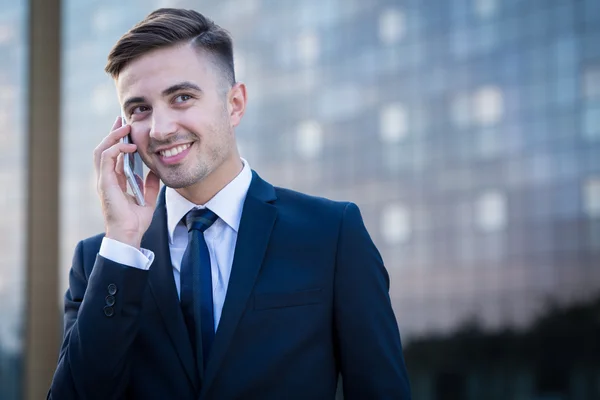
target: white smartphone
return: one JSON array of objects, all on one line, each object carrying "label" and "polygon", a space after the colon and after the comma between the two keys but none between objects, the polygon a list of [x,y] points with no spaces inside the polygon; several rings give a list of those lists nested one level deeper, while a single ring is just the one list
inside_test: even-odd
[{"label": "white smartphone", "polygon": [[[143,184],[144,180],[143,162],[137,151],[133,153],[123,153],[124,168],[124,172],[130,188],[135,198],[138,205],[145,206],[144,195],[144,188]],[[132,143],[130,135],[126,135],[122,141],[125,143]],[[121,119],[122,117],[122,126],[126,125],[126,120],[122,112]]]}]

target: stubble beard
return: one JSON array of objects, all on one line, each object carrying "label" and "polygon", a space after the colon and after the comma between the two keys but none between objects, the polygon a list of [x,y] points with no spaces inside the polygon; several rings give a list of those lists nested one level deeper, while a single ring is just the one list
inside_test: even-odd
[{"label": "stubble beard", "polygon": [[160,177],[166,186],[176,189],[181,189],[192,186],[202,181],[215,170],[224,163],[229,156],[231,151],[231,133],[224,120],[217,126],[213,126],[208,133],[208,137],[214,137],[220,139],[207,149],[206,148],[204,153],[200,153],[200,148],[196,147],[204,144],[199,140],[194,142],[193,146],[195,153],[190,153],[187,157],[195,158],[194,162],[189,166],[191,160],[187,160],[186,165],[177,165],[168,167]]}]

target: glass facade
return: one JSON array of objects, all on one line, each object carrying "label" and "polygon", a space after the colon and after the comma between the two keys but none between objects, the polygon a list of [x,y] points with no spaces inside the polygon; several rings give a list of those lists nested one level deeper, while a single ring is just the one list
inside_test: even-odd
[{"label": "glass facade", "polygon": [[[107,133],[119,110],[113,83],[102,71],[109,49],[123,33],[152,10],[161,6],[190,7],[204,13],[232,33],[235,45],[237,78],[248,85],[249,108],[237,133],[242,154],[257,172],[272,183],[321,196],[356,202],[390,272],[392,300],[406,344],[431,335],[447,335],[473,321],[485,331],[526,330],[552,305],[566,306],[591,301],[600,295],[600,34],[600,3],[596,0],[370,0],[293,0],[195,1],[65,1],[63,55],[62,154],[61,191],[63,290],[75,242],[103,230],[91,155],[94,148]],[[430,399],[443,392],[467,393],[473,382],[442,373],[432,385],[415,373],[415,399]],[[20,89],[12,85],[18,74],[15,62],[2,63],[2,101],[14,107]],[[13,49],[21,35],[9,36],[10,28],[0,28],[0,42],[19,60],[20,54]],[[537,384],[514,385],[525,393],[551,393],[544,374]],[[0,281],[0,297],[19,286]],[[519,376],[524,382],[535,381],[534,373],[524,369]],[[15,172],[5,178],[14,188]],[[17,118],[17,111],[4,118]]]},{"label": "glass facade", "polygon": [[[249,110],[237,134],[242,152],[256,170],[273,183],[332,198],[357,201],[392,276],[394,302],[405,336],[449,329],[475,313],[490,327],[530,322],[549,293],[561,301],[572,301],[594,294],[600,288],[599,271],[580,259],[582,252],[598,258],[597,181],[600,174],[600,58],[589,39],[598,34],[596,1],[558,1],[540,2],[480,0],[476,1],[286,1],[206,2],[200,10],[231,31],[235,41],[238,79],[248,83]],[[193,2],[120,3],[67,2],[64,24],[63,151],[62,201],[65,268],[77,240],[102,230],[90,153],[108,130],[119,109],[112,81],[101,71],[111,46],[125,30],[158,5],[194,7]]]},{"label": "glass facade", "polygon": [[3,11],[0,15],[0,91],[0,139],[2,143],[0,150],[0,181],[3,188],[0,198],[0,206],[3,211],[0,221],[2,236],[0,243],[0,326],[0,398],[10,400],[20,398],[23,373],[24,346],[25,302],[25,230],[19,227],[25,226],[26,192],[26,150],[27,140],[25,132],[27,91],[27,9],[24,3],[5,0],[0,0],[0,7]]}]

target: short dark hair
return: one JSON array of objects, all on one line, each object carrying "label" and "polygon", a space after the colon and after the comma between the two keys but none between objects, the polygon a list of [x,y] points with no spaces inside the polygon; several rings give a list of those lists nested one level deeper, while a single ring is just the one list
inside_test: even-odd
[{"label": "short dark hair", "polygon": [[228,32],[203,15],[193,10],[162,8],[154,11],[123,35],[110,51],[105,71],[115,79],[127,64],[137,58],[153,50],[183,43],[190,42],[198,49],[204,51],[212,56],[217,66],[222,72],[226,82],[233,85],[235,81],[232,38]]}]

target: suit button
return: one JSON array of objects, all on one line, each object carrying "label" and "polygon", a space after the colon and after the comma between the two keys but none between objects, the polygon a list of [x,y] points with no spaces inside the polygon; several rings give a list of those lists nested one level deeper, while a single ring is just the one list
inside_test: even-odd
[{"label": "suit button", "polygon": [[117,291],[117,287],[114,283],[110,283],[112,284],[109,284],[107,290],[108,288],[108,293],[111,295],[115,295]]},{"label": "suit button", "polygon": [[113,306],[115,303],[115,297],[111,295],[110,295],[105,298],[107,307],[108,306]]},{"label": "suit button", "polygon": [[114,311],[113,307],[109,306],[105,306],[104,309],[104,314],[108,317],[112,317],[114,315]]}]

